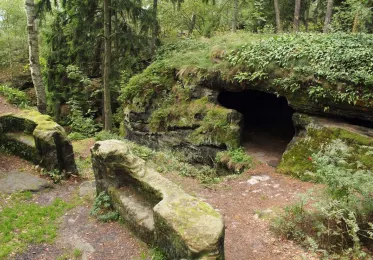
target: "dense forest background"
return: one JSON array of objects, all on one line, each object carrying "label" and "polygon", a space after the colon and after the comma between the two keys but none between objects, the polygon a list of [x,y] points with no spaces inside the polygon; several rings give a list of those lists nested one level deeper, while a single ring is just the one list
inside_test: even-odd
[{"label": "dense forest background", "polygon": [[[230,32],[236,33],[245,32],[266,35],[278,33],[298,33],[302,32],[321,33],[371,33],[373,29],[372,13],[373,1],[367,0],[324,0],[249,0],[207,1],[197,0],[175,1],[119,1],[115,0],[55,1],[26,1],[34,7],[35,32],[38,36],[40,50],[41,82],[46,90],[46,98],[41,97],[37,90],[35,96],[47,104],[47,112],[55,117],[57,121],[64,125],[68,124],[75,130],[88,136],[102,127],[111,130],[113,122],[115,128],[119,128],[120,120],[120,91],[132,76],[146,68],[151,62],[161,56],[175,42],[203,37],[215,37]],[[28,46],[26,26],[27,18],[24,0],[6,0],[0,2],[0,66],[3,72],[3,82],[13,79],[28,70]],[[232,36],[232,42],[240,38]]]}]

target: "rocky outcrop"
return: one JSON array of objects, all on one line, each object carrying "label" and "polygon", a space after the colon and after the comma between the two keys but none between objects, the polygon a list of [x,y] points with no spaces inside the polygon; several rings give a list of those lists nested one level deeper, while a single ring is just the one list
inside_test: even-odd
[{"label": "rocky outcrop", "polygon": [[31,110],[24,110],[19,113],[11,113],[0,115],[0,135],[1,143],[9,150],[15,154],[32,161],[36,164],[40,165],[48,170],[58,169],[61,173],[68,175],[77,173],[73,150],[71,142],[69,141],[63,128],[52,120],[51,116],[40,114],[39,112]]},{"label": "rocky outcrop", "polygon": [[107,191],[114,202],[114,206],[120,213],[125,222],[140,238],[149,243],[159,247],[168,255],[169,259],[224,259],[224,225],[222,216],[218,213],[208,204],[197,198],[188,195],[176,185],[162,176],[154,170],[147,167],[142,159],[132,154],[128,147],[125,143],[114,140],[96,142],[91,151],[93,168],[96,180],[97,192]]},{"label": "rocky outcrop", "polygon": [[[217,104],[217,92],[209,89],[197,87],[193,89],[193,93],[185,94],[185,90],[179,86],[175,86],[172,93],[161,95],[154,95],[146,106],[130,104],[125,109],[125,120],[124,125],[127,138],[140,144],[145,145],[154,149],[172,150],[177,153],[186,161],[193,163],[207,164],[213,166],[216,154],[229,148],[236,148],[240,146],[241,142],[241,126],[243,122],[243,118],[241,114],[234,110],[223,107]],[[170,100],[168,105],[162,101],[169,95]]]},{"label": "rocky outcrop", "polygon": [[315,173],[319,168],[325,169],[326,167],[321,167],[321,163],[326,162],[328,166],[336,167],[335,170],[339,167],[355,172],[359,170],[364,170],[373,172],[373,129],[355,125],[348,124],[342,121],[327,119],[321,117],[311,116],[305,114],[295,113],[293,116],[293,120],[296,130],[296,135],[290,143],[287,148],[278,167],[280,172],[296,176],[306,180],[314,179]]}]

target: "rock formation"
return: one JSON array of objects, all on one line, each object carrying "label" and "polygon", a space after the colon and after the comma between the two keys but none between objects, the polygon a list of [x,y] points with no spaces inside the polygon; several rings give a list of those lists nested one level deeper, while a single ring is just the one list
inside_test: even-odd
[{"label": "rock formation", "polygon": [[208,204],[197,198],[190,196],[173,183],[162,176],[154,170],[147,167],[142,159],[132,154],[128,147],[125,143],[114,140],[99,141],[91,148],[93,168],[96,180],[97,193],[104,191],[108,192],[114,202],[114,207],[118,210],[126,224],[143,240],[160,248],[167,254],[170,259],[224,259],[224,225],[222,216]]}]

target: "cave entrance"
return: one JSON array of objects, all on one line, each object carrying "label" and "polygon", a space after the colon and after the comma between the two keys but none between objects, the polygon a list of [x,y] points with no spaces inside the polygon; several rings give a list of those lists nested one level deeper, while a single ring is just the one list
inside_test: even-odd
[{"label": "cave entrance", "polygon": [[287,145],[294,136],[295,132],[292,120],[292,116],[295,111],[289,106],[285,97],[277,97],[276,95],[254,90],[246,90],[241,92],[236,92],[224,91],[219,94],[218,99],[219,104],[225,107],[236,110],[242,114],[244,118],[244,123],[242,135],[242,144],[250,155],[254,156],[255,158],[272,166],[277,166]]}]

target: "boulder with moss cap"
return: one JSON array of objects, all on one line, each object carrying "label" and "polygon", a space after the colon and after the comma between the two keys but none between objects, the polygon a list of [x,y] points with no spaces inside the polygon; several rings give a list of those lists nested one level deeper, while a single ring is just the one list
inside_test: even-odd
[{"label": "boulder with moss cap", "polygon": [[40,165],[48,170],[52,170],[56,169],[68,175],[77,173],[73,150],[71,143],[68,139],[64,129],[59,125],[53,121],[51,117],[32,110],[24,110],[18,113],[9,113],[0,115],[0,138],[8,150],[33,162]]}]

